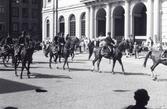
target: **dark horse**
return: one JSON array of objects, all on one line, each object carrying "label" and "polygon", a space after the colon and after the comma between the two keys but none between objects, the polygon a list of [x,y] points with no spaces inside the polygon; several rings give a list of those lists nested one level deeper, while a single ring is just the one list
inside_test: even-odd
[{"label": "dark horse", "polygon": [[4,46],[0,47],[0,57],[2,57],[3,63],[5,67],[8,67],[6,63],[7,62],[8,62],[10,57],[12,57],[12,65],[13,63],[14,53],[14,49],[12,45],[2,45]]},{"label": "dark horse", "polygon": [[72,56],[72,60],[74,57],[74,53],[75,49],[79,42],[78,38],[76,37],[69,37],[66,41],[64,47],[65,48],[60,49],[60,44],[50,44],[49,47],[46,48],[48,49],[44,48],[45,52],[49,53],[50,58],[49,61],[49,66],[51,69],[52,58],[54,58],[54,62],[57,63],[57,62],[58,56],[60,60],[60,57],[64,58],[64,62],[63,69],[65,69],[65,67],[66,63],[69,70],[68,57],[71,56]]},{"label": "dark horse", "polygon": [[[14,57],[14,61],[15,65],[14,63],[15,67],[15,75],[18,76],[17,72],[17,68],[20,62],[21,62],[22,66],[21,67],[21,72],[20,76],[21,80],[22,78],[23,73],[25,67],[27,71],[27,75],[29,79],[30,77],[30,65],[32,62],[32,58],[35,48],[35,46],[32,40],[31,42],[30,40],[29,45],[26,46],[26,45],[22,47],[21,51],[19,55],[15,55]],[[15,45],[15,52],[16,54],[19,50],[18,47],[19,49],[19,45]]]},{"label": "dark horse", "polygon": [[[149,57],[152,59],[153,63],[154,64],[150,67],[152,74],[152,79],[155,80],[157,79],[157,75],[155,75],[154,70],[160,63],[164,65],[167,65],[167,57],[166,59],[167,55],[167,51],[156,50],[152,50],[148,52],[145,58],[144,65],[145,68],[146,66],[146,64]],[[162,54],[163,54],[165,58],[162,58]]]},{"label": "dark horse", "polygon": [[65,43],[63,51],[62,56],[64,59],[63,69],[65,70],[65,67],[66,63],[69,71],[70,71],[68,59],[71,55],[73,59],[75,49],[79,42],[77,41],[79,41],[77,37],[68,37]]},{"label": "dark horse", "polygon": [[50,45],[46,48],[44,48],[45,52],[49,54],[49,67],[52,68],[51,63],[52,63],[52,59],[53,57],[55,62],[56,62],[58,57],[60,57],[61,54],[60,49],[61,51],[59,44],[48,44]]},{"label": "dark horse", "polygon": [[125,73],[121,58],[122,58],[123,54],[121,53],[125,51],[125,49],[131,49],[132,46],[131,41],[127,40],[123,40],[125,41],[120,42],[117,47],[113,48],[113,52],[110,52],[109,48],[107,52],[107,49],[105,54],[102,54],[102,47],[97,48],[95,51],[95,57],[93,61],[93,71],[95,68],[95,64],[97,60],[98,62],[97,61],[98,72],[100,68],[99,67],[101,60],[103,57],[108,59],[112,59],[113,61],[112,73],[114,73],[114,69],[116,61],[118,61],[122,67],[122,72]]}]

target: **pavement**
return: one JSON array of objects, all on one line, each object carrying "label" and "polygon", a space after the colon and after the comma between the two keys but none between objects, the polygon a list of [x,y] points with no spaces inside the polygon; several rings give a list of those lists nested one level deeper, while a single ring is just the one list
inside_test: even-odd
[{"label": "pavement", "polygon": [[[111,74],[112,64],[107,59],[103,59],[100,65],[101,69],[101,73],[95,71],[93,72],[91,71],[92,67],[92,61],[93,57],[88,61],[88,54],[86,53],[76,55],[73,62],[69,57],[70,73],[67,69],[65,70],[62,69],[62,63],[58,63],[59,70],[53,62],[52,69],[49,68],[48,59],[43,55],[42,51],[39,51],[34,54],[32,68],[30,69],[31,73],[31,77],[29,80],[26,75],[26,70],[22,79],[14,75],[14,69],[10,65],[7,69],[0,63],[0,109],[4,109],[6,107],[15,107],[18,109],[122,109],[130,105],[136,104],[133,97],[134,93],[137,89],[143,88],[147,90],[150,97],[147,107],[150,109],[167,109],[167,75],[167,71],[166,66],[160,65],[154,70],[158,75],[158,81],[153,81],[150,76],[151,72],[149,67],[151,66],[152,62],[149,58],[148,63],[146,68],[142,67],[144,60],[143,56],[139,59],[135,59],[134,56],[127,58],[125,56],[122,58],[126,74],[122,74],[122,71],[119,63],[116,63],[115,70],[115,74]],[[36,89],[41,89],[46,91],[43,92],[36,92]]]}]

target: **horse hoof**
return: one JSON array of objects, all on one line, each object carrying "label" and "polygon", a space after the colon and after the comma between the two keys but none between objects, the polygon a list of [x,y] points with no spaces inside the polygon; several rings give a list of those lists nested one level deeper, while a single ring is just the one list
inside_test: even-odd
[{"label": "horse hoof", "polygon": [[100,73],[102,73],[102,71],[97,71]]},{"label": "horse hoof", "polygon": [[156,81],[157,79],[157,77],[152,78],[153,81]]}]

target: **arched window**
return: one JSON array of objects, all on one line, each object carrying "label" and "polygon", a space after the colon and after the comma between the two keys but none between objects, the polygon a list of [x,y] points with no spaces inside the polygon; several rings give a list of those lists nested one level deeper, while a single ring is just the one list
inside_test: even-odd
[{"label": "arched window", "polygon": [[85,36],[85,13],[83,13],[81,17],[81,35],[84,36]]},{"label": "arched window", "polygon": [[72,15],[70,17],[70,36],[75,36],[75,28],[76,26],[75,17],[76,16]]},{"label": "arched window", "polygon": [[64,33],[64,26],[65,24],[64,21],[65,23],[64,18],[62,15],[59,19],[59,31],[60,33]]},{"label": "arched window", "polygon": [[46,37],[50,37],[50,21],[48,19],[46,22]]}]

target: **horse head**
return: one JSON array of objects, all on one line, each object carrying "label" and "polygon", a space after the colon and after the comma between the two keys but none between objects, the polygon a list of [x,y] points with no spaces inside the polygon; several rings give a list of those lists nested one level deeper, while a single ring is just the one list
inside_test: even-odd
[{"label": "horse head", "polygon": [[127,49],[131,50],[133,48],[133,44],[132,41],[127,39],[128,40],[125,40],[119,43],[118,48],[120,51],[123,51]]}]

